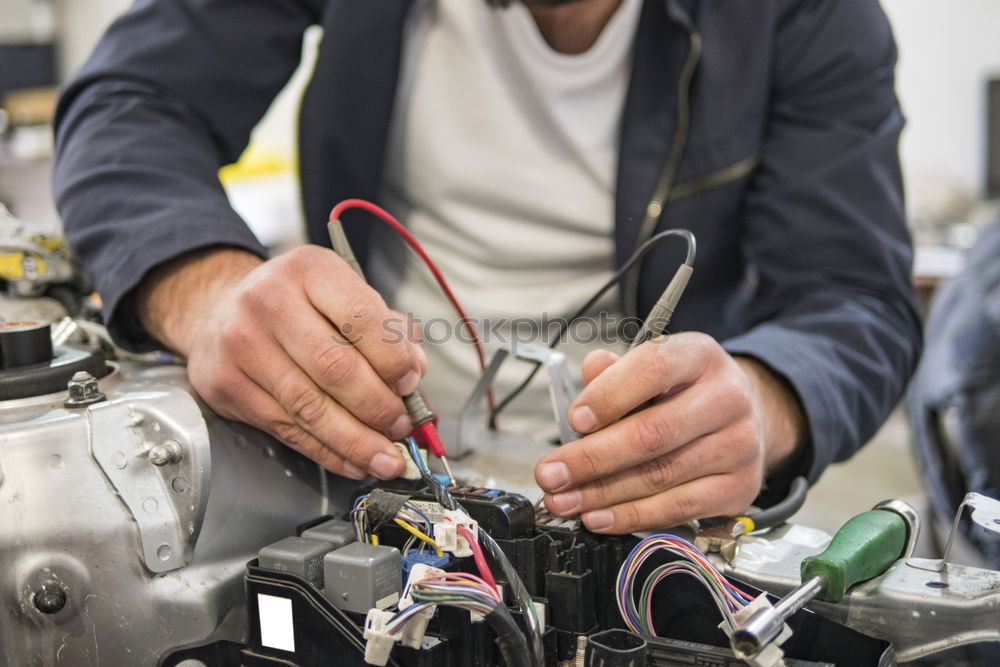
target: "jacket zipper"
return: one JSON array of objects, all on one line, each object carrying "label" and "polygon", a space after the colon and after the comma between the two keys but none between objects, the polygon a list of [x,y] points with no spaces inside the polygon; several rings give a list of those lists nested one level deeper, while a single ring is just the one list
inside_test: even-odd
[{"label": "jacket zipper", "polygon": [[[652,236],[669,195],[685,148],[689,130],[689,94],[690,84],[701,54],[701,35],[694,31],[689,31],[689,52],[683,68],[678,86],[677,126],[667,160],[651,199],[647,204],[644,218],[640,226],[633,252]],[[626,317],[638,317],[638,285],[641,266],[636,264],[626,275],[624,290],[624,306]]]},{"label": "jacket zipper", "polygon": [[737,180],[748,174],[759,164],[760,158],[755,154],[693,180],[682,183],[673,187],[670,192],[667,201],[672,201],[699,193],[706,190],[718,187]]}]

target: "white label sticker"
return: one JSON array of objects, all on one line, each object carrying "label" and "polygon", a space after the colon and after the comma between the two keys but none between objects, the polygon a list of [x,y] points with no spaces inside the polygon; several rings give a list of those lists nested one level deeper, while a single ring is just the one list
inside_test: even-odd
[{"label": "white label sticker", "polygon": [[295,652],[293,612],[291,599],[257,593],[258,602],[261,640],[263,646],[291,652]]}]

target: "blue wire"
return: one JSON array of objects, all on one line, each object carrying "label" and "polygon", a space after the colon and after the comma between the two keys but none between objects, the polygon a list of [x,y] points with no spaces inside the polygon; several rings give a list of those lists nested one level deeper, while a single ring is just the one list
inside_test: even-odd
[{"label": "blue wire", "polygon": [[427,527],[430,536],[433,540],[433,525],[430,521],[428,517],[420,510],[416,507],[409,503],[405,503],[403,508],[406,508],[420,516],[424,521]]},{"label": "blue wire", "polygon": [[429,468],[427,468],[423,459],[420,455],[416,441],[413,437],[409,437],[407,440],[410,455],[416,465],[421,472],[429,475],[431,474]]}]

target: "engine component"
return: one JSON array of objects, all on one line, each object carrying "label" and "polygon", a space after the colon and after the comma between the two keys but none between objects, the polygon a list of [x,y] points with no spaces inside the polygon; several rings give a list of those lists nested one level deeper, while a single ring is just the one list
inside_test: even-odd
[{"label": "engine component", "polygon": [[301,532],[300,537],[312,540],[320,540],[329,543],[334,549],[338,549],[343,546],[356,541],[353,528],[349,522],[338,519],[330,519],[305,529]]},{"label": "engine component", "polygon": [[[463,485],[448,489],[450,493],[474,521],[496,539],[503,540],[514,539],[533,534],[535,521],[533,507],[530,501],[520,495],[496,489]],[[433,522],[443,518],[443,509],[422,481],[397,479],[379,483],[379,488],[409,495],[409,502],[424,511]],[[357,497],[371,492],[372,486],[359,491]]]},{"label": "engine component", "polygon": [[410,551],[402,556],[402,569],[403,577],[408,579],[414,568],[418,565],[439,568],[446,568],[452,559],[446,554],[439,556],[432,553],[414,551]]},{"label": "engine component", "polygon": [[85,350],[67,346],[61,346],[53,349],[50,336],[50,325],[33,322],[9,322],[0,324],[0,401],[19,399],[65,391],[68,384],[76,373],[85,372],[93,378],[101,379],[110,372],[102,352],[95,350]]},{"label": "engine component", "polygon": [[[232,651],[224,641],[245,645],[247,607],[242,580],[247,566],[261,546],[289,536],[303,519],[346,504],[348,490],[322,482],[327,474],[318,466],[252,428],[224,421],[202,410],[189,391],[183,366],[127,361],[111,366],[94,350],[56,346],[54,361],[0,371],[0,558],[0,664],[110,664],[154,666],[179,647],[212,644],[209,664],[221,664]],[[77,364],[96,378],[93,383],[106,400],[72,409],[63,406],[74,370],[60,371],[58,386],[40,381],[57,367]],[[179,448],[179,458],[167,457],[160,466],[151,452],[164,445]]]},{"label": "engine component", "polygon": [[559,425],[560,441],[564,444],[580,437],[570,426],[568,420],[569,407],[577,393],[568,366],[565,354],[543,345],[527,343],[521,343],[508,349],[502,347],[497,350],[475,386],[462,411],[458,429],[458,442],[457,453],[461,454],[467,451],[475,441],[477,432],[482,422],[481,408],[499,370],[505,360],[511,355],[518,359],[534,363],[538,367],[544,366],[549,374],[550,397],[555,421]]},{"label": "engine component", "polygon": [[327,554],[324,558],[325,595],[340,609],[364,614],[371,608],[383,609],[397,602],[402,588],[402,561],[400,551],[395,547],[354,542]]},{"label": "engine component", "polygon": [[[213,665],[279,665],[364,664],[363,621],[370,608],[390,608],[400,591],[404,567],[431,563],[450,573],[483,572],[474,557],[439,558],[433,550],[434,523],[445,523],[446,512],[423,482],[380,483],[377,488],[407,496],[401,511],[377,531],[382,545],[355,543],[354,527],[343,513],[358,492],[256,430],[220,419],[202,408],[189,391],[182,366],[128,359],[111,365],[93,350],[55,345],[53,361],[0,371],[0,386],[12,375],[46,369],[65,354],[99,360],[90,377],[63,376],[56,390],[0,403],[0,572],[0,664],[104,664],[175,665],[189,658]],[[522,602],[532,596],[541,610],[541,651],[548,665],[574,657],[579,640],[622,625],[613,600],[615,572],[636,542],[635,538],[592,535],[576,521],[536,515],[529,500],[480,479],[479,485],[452,486],[450,492],[487,538],[491,534],[514,568],[496,568],[495,552],[483,547],[512,621],[475,622],[467,609],[441,607],[426,616],[426,628],[405,626],[386,663],[406,667],[448,664],[493,667],[498,663],[497,628],[528,627]],[[851,589],[842,604],[814,603],[810,607],[833,620],[802,609],[787,620],[793,635],[784,645],[789,666],[802,659],[863,666],[885,664],[889,644],[838,624],[842,622],[893,641],[907,659],[962,642],[1000,636],[995,613],[1000,573],[903,557],[882,576]],[[718,627],[718,611],[701,587],[682,579],[658,586],[649,603],[657,630],[671,638],[648,638],[647,665],[667,665],[673,656],[707,656],[723,665],[733,658]],[[723,572],[780,593],[798,584],[801,557],[823,551],[830,537],[800,526],[782,526],[764,535],[742,535],[740,551]],[[321,589],[310,550],[255,554],[298,533],[295,544],[309,546],[316,536],[341,548],[326,555]],[[336,575],[370,598],[350,611],[339,594],[323,595]],[[495,451],[484,466],[474,455],[455,463],[495,472]],[[352,547],[365,553],[328,568],[329,558]],[[532,595],[511,595],[520,577]],[[395,520],[399,519],[431,541],[419,540]],[[536,458],[538,444],[524,443],[525,452]],[[375,554],[392,554],[382,570]]]},{"label": "engine component", "polygon": [[594,667],[644,667],[646,663],[647,645],[645,640],[640,636],[624,630],[612,629],[592,635],[586,639],[585,663]]},{"label": "engine component", "polygon": [[8,369],[48,362],[53,356],[50,325],[42,323],[30,322],[6,322],[0,323],[0,369]]},{"label": "engine component", "polygon": [[332,543],[299,537],[288,537],[265,547],[260,550],[258,557],[259,566],[263,569],[294,573],[318,588],[323,588],[324,582],[324,568],[323,557],[332,550]]}]

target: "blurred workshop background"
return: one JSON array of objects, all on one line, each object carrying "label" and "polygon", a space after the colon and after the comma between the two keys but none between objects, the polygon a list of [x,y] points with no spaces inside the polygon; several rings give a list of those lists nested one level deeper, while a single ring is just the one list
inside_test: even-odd
[{"label": "blurred workshop background", "polygon": [[[1000,189],[1000,24],[1000,3],[995,0],[960,0],[945,4],[922,0],[882,0],[900,44],[896,87],[908,120],[901,147],[907,190],[907,209],[917,247],[914,277],[925,305],[935,289],[962,266],[964,250],[973,244],[980,228],[995,217]],[[0,0],[0,201],[20,218],[58,229],[58,219],[51,201],[49,180],[52,146],[50,119],[58,85],[83,62],[107,24],[130,3],[125,0]],[[278,250],[301,242],[301,216],[295,182],[295,122],[298,97],[310,72],[310,59],[322,34],[315,30],[305,40],[303,64],[256,131],[252,144],[238,165],[223,169],[223,180],[234,204],[265,244]],[[831,467],[813,491],[798,520],[833,532],[844,520],[884,498],[895,497],[920,500],[922,490],[911,452],[908,426],[899,409],[873,442],[849,463]]]}]

